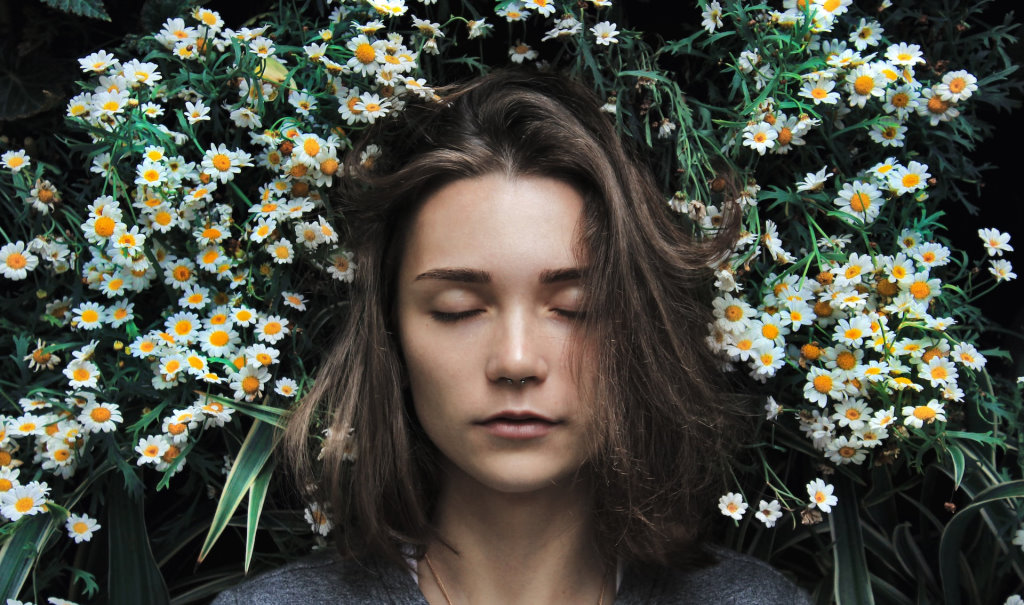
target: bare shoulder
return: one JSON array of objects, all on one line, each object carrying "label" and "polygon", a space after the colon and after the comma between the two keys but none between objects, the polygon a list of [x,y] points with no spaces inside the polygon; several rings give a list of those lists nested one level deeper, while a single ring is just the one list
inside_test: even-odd
[{"label": "bare shoulder", "polygon": [[419,604],[419,592],[408,573],[376,564],[342,560],[333,552],[321,552],[298,560],[245,581],[223,592],[213,601],[213,605],[311,605],[319,603],[334,603],[349,605],[376,603]]},{"label": "bare shoulder", "polygon": [[645,568],[634,566],[627,571],[616,604],[628,605],[643,603],[674,605],[704,603],[756,605],[810,605],[806,594],[780,572],[762,560],[730,550],[716,547],[711,549],[717,560],[715,564],[697,570],[683,571],[661,568]]}]

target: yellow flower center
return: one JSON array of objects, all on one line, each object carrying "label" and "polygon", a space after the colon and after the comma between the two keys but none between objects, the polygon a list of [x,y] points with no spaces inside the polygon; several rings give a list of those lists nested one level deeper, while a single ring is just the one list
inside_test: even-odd
[{"label": "yellow flower center", "polygon": [[937,412],[932,408],[928,406],[916,406],[913,412],[913,416],[921,420],[925,421],[929,421],[935,418]]},{"label": "yellow flower center", "polygon": [[226,345],[229,341],[229,334],[225,331],[219,330],[211,333],[209,340],[211,344],[217,347],[222,347]]},{"label": "yellow flower center", "polygon": [[856,455],[857,452],[855,448],[848,446],[844,446],[839,449],[838,452],[842,458],[851,458]]},{"label": "yellow flower center", "polygon": [[908,173],[902,177],[901,181],[904,187],[910,188],[915,187],[920,183],[920,176],[916,174],[912,173]]},{"label": "yellow flower center", "polygon": [[260,385],[260,381],[256,377],[252,376],[246,376],[241,382],[241,387],[244,392],[250,394],[256,393],[259,389]]},{"label": "yellow flower center", "polygon": [[831,376],[824,374],[816,376],[813,380],[813,388],[820,393],[825,394],[829,393],[832,389],[833,383]]},{"label": "yellow flower center", "polygon": [[180,320],[175,324],[174,329],[175,333],[181,336],[189,334],[193,328],[192,322],[189,320]]},{"label": "yellow flower center", "polygon": [[826,98],[828,93],[824,88],[820,87],[815,87],[811,92],[812,96],[816,99],[822,99]]},{"label": "yellow flower center", "polygon": [[866,75],[862,75],[854,80],[854,89],[857,94],[862,95],[867,95],[874,89],[874,79],[870,76]]},{"label": "yellow flower center", "polygon": [[88,524],[82,521],[77,521],[79,522],[74,523],[72,527],[73,531],[78,534],[83,534],[88,532]]},{"label": "yellow flower center", "polygon": [[838,367],[844,370],[849,370],[856,366],[856,358],[854,354],[848,351],[843,351],[837,355],[836,362]]},{"label": "yellow flower center", "polygon": [[948,85],[949,90],[953,93],[957,94],[961,92],[965,89],[967,85],[965,80],[961,77],[957,77],[952,79]]},{"label": "yellow flower center", "polygon": [[793,136],[791,129],[787,127],[782,127],[778,134],[777,139],[780,145],[784,146],[789,144],[792,140]]},{"label": "yellow flower center", "polygon": [[321,146],[314,138],[310,137],[305,140],[303,144],[303,149],[307,155],[312,156],[316,156],[320,152]]},{"label": "yellow flower center", "polygon": [[932,96],[927,103],[927,108],[931,113],[938,114],[942,114],[947,111],[949,107],[949,103],[948,103],[937,96]]},{"label": "yellow flower center", "polygon": [[948,374],[945,368],[941,366],[937,366],[931,370],[930,374],[933,379],[940,380],[944,380],[948,378]]},{"label": "yellow flower center", "polygon": [[850,201],[850,208],[856,212],[865,212],[871,205],[871,201],[870,196],[862,192],[852,194]]},{"label": "yellow flower center", "polygon": [[7,258],[6,264],[11,268],[16,270],[24,268],[27,264],[27,259],[23,254],[16,252],[12,252]]},{"label": "yellow flower center", "polygon": [[926,282],[918,281],[913,284],[910,288],[910,291],[914,298],[920,300],[927,298],[930,294],[930,288]]},{"label": "yellow flower center", "polygon": [[108,408],[102,407],[97,407],[90,412],[90,417],[94,422],[101,423],[108,421],[111,417],[111,413]]},{"label": "yellow flower center", "polygon": [[191,271],[187,266],[179,265],[173,270],[172,274],[175,280],[182,282],[188,281],[191,277]]},{"label": "yellow flower center", "polygon": [[900,108],[904,108],[908,105],[910,100],[910,96],[906,93],[901,92],[893,95],[891,100],[891,104],[895,107]]},{"label": "yellow flower center", "polygon": [[357,60],[364,64],[368,64],[374,62],[376,55],[376,51],[371,44],[365,42],[358,45],[354,53]]},{"label": "yellow flower center", "polygon": [[743,311],[741,307],[737,305],[729,305],[724,311],[724,315],[727,320],[735,322],[741,320],[743,317]]},{"label": "yellow flower center", "polygon": [[282,327],[280,323],[276,322],[270,322],[265,325],[264,329],[264,333],[272,335],[277,334],[281,331]]},{"label": "yellow flower center", "polygon": [[72,374],[75,381],[78,382],[85,382],[90,378],[91,374],[87,369],[79,368],[74,370]]},{"label": "yellow flower center", "polygon": [[115,111],[119,109],[120,105],[115,101],[111,100],[104,103],[101,107],[106,111]]},{"label": "yellow flower center", "polygon": [[8,491],[13,487],[13,483],[9,479],[5,478],[0,478],[0,492],[4,492]]},{"label": "yellow flower center", "polygon": [[115,228],[115,221],[109,217],[105,216],[99,216],[94,223],[94,232],[101,237],[108,237],[112,235]]},{"label": "yellow flower center", "polygon": [[15,510],[20,513],[25,513],[32,509],[34,505],[34,499],[26,496],[19,499],[15,502]]},{"label": "yellow flower center", "polygon": [[222,171],[226,171],[230,169],[231,165],[231,160],[227,155],[223,154],[215,154],[211,161],[213,165],[217,170]]}]

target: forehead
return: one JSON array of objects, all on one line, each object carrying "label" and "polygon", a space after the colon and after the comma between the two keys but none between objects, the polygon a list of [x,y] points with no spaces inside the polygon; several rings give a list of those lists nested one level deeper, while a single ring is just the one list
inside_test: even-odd
[{"label": "forehead", "polygon": [[523,176],[511,178],[497,173],[457,180],[436,191],[420,207],[409,228],[402,258],[401,279],[406,279],[424,270],[440,267],[466,267],[486,270],[531,271],[578,266],[576,254],[583,200],[575,188],[565,182],[547,177]]}]

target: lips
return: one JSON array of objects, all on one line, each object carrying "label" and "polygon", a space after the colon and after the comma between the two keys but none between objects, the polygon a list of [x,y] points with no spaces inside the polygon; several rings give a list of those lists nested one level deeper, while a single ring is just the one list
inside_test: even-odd
[{"label": "lips", "polygon": [[490,435],[503,439],[523,440],[540,438],[548,434],[563,422],[530,411],[518,410],[506,410],[493,415],[475,424],[484,428]]}]

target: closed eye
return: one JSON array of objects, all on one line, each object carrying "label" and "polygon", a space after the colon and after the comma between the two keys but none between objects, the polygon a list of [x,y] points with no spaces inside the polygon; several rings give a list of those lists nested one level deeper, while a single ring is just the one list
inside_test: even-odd
[{"label": "closed eye", "polygon": [[434,320],[443,323],[452,323],[475,316],[483,312],[482,309],[467,310],[469,311],[455,312],[431,311],[430,314]]},{"label": "closed eye", "polygon": [[586,316],[583,311],[575,310],[569,310],[556,308],[554,311],[557,315],[561,316],[567,319],[576,320],[582,319]]}]

